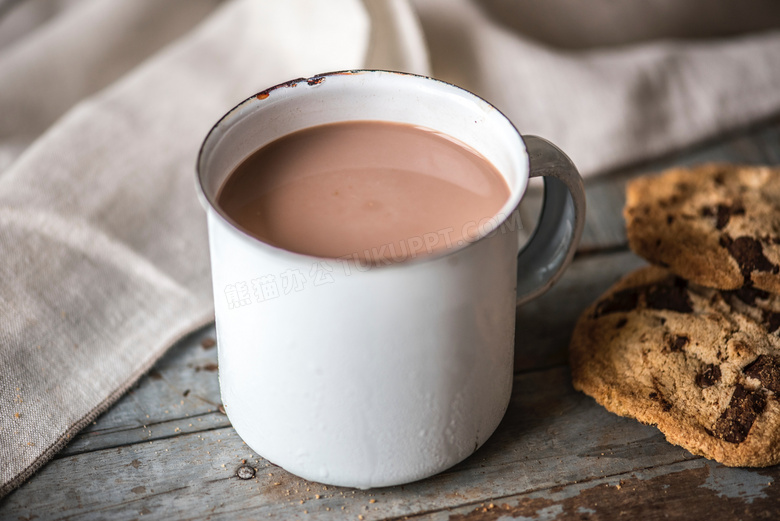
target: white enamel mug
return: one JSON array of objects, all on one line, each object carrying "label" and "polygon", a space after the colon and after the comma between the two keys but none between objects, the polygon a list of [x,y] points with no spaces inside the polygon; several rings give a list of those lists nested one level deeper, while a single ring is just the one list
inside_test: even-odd
[{"label": "white enamel mug", "polygon": [[[426,77],[382,71],[348,71],[301,79],[273,87],[242,102],[219,121],[205,139],[198,160],[198,185],[207,214],[215,305],[221,395],[227,415],[241,438],[258,454],[298,476],[326,484],[364,488],[402,484],[430,476],[456,464],[477,450],[495,430],[507,409],[512,385],[516,305],[542,293],[558,279],[572,258],[584,225],[585,199],[581,178],[567,156],[542,138],[522,137],[504,115],[480,98],[458,87]],[[471,240],[425,256],[410,255],[406,262],[370,267],[345,259],[325,259],[294,253],[267,244],[241,231],[216,203],[218,191],[230,172],[253,151],[284,135],[310,126],[351,120],[375,120],[413,124],[440,131],[476,149],[503,174],[512,194],[498,214],[474,224]],[[540,221],[531,239],[518,257],[517,210],[531,176],[545,176],[545,200]]]}]

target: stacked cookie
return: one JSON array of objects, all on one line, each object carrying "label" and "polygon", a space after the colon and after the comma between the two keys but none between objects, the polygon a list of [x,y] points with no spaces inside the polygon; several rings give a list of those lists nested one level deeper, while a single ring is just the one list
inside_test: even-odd
[{"label": "stacked cookie", "polygon": [[655,265],[639,269],[619,281],[581,315],[569,347],[574,387],[588,394],[612,412],[658,426],[670,442],[730,466],[765,466],[780,463],[780,169],[712,164],[689,169],[675,169],[654,177],[637,179],[628,185],[625,215],[631,249]]}]

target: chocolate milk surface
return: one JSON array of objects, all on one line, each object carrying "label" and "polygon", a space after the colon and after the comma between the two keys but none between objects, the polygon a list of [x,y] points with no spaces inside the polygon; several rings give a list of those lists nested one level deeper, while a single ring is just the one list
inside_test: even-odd
[{"label": "chocolate milk surface", "polygon": [[327,258],[352,257],[363,262],[380,263],[398,262],[460,245],[477,234],[479,224],[495,216],[508,199],[510,192],[505,180],[492,164],[474,150],[450,137],[428,129],[404,124],[369,121],[355,121],[329,124],[305,129],[280,138],[254,152],[232,172],[218,194],[218,204],[239,227],[263,241],[289,251]]}]

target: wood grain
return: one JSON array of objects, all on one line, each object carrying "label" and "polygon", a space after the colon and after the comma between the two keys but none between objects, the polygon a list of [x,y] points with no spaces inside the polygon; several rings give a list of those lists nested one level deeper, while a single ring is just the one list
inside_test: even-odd
[{"label": "wood grain", "polygon": [[515,371],[526,371],[567,363],[567,350],[569,339],[579,316],[585,307],[597,299],[603,292],[624,275],[638,267],[646,265],[645,261],[627,250],[600,254],[582,255],[576,259],[558,283],[547,293],[518,309],[516,322]]},{"label": "wood grain", "polygon": [[204,349],[203,342],[216,336],[212,326],[190,336],[170,350],[136,386],[93,424],[81,432],[56,458],[85,452],[174,436],[179,434],[228,426],[229,422],[224,414],[219,412],[220,401],[217,373],[217,349],[213,346]]},{"label": "wood grain", "polygon": [[[214,337],[213,327],[197,332],[175,346],[138,385],[23,486],[0,501],[0,519],[280,519],[324,520],[333,519],[503,519],[775,519],[780,511],[780,466],[767,469],[731,469],[697,457],[666,442],[658,430],[611,414],[571,388],[566,360],[569,335],[580,312],[619,277],[644,263],[626,249],[622,215],[624,183],[633,176],[677,165],[722,160],[746,163],[780,164],[780,121],[774,121],[715,142],[587,181],[589,219],[578,257],[562,280],[547,294],[517,311],[514,390],[507,416],[487,443],[464,462],[435,477],[405,486],[365,491],[323,486],[301,480],[263,459],[242,443],[219,408],[216,349],[203,340]],[[530,231],[535,204],[531,193],[523,222]]]},{"label": "wood grain", "polygon": [[[666,443],[656,429],[610,414],[585,395],[572,391],[566,366],[520,374],[515,379],[511,404],[503,422],[487,443],[471,457],[450,470],[432,478],[406,486],[364,491],[325,486],[300,480],[258,456],[242,442],[231,428],[214,429],[87,452],[57,459],[45,467],[35,478],[10,495],[2,506],[2,514],[11,518],[55,519],[66,515],[72,519],[133,519],[143,512],[160,517],[226,519],[265,518],[288,519],[306,515],[306,519],[338,519],[341,511],[372,520],[456,507],[487,499],[554,487],[681,461],[693,458],[688,452]],[[243,481],[235,475],[244,460],[254,469],[255,478]]]},{"label": "wood grain", "polygon": [[587,519],[610,520],[640,519],[644,521],[706,519],[710,521],[732,521],[738,519],[775,519],[780,509],[780,495],[776,491],[780,470],[776,467],[759,471],[731,469],[703,459],[699,459],[643,469],[623,474],[581,482],[563,487],[556,487],[467,506],[427,513],[411,518],[441,521],[489,521],[514,518],[527,519],[583,520]]}]

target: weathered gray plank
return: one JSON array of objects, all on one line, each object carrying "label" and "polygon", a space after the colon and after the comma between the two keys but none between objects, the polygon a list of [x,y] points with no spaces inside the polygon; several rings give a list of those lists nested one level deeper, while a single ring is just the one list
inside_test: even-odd
[{"label": "weathered gray plank", "polygon": [[770,125],[761,133],[761,139],[758,143],[770,164],[780,164],[780,125]]},{"label": "weathered gray plank", "polygon": [[490,521],[500,519],[547,520],[554,519],[558,521],[593,519],[604,520],[640,519],[644,521],[706,519],[710,521],[732,521],[736,519],[774,519],[780,511],[780,467],[754,470],[728,468],[704,459],[696,459],[577,483],[563,487],[556,487],[456,508],[430,512],[410,518],[434,521]]},{"label": "weathered gray plank", "polygon": [[[291,475],[255,455],[230,428],[207,431],[60,458],[45,467],[35,478],[7,497],[0,507],[1,516],[13,518],[35,515],[39,519],[132,519],[143,513],[145,518],[219,519],[270,518],[283,519],[342,519],[346,512],[351,518],[380,519],[462,506],[496,498],[673,463],[693,458],[688,452],[668,444],[656,429],[610,414],[583,395],[573,392],[566,367],[517,375],[511,404],[504,421],[488,442],[470,458],[449,471],[415,484],[368,491],[357,491],[308,483]],[[234,476],[243,459],[257,469],[256,478],[244,481]]]},{"label": "weathered gray plank", "polygon": [[[176,418],[170,420],[146,424],[138,427],[129,427],[102,430],[100,429],[81,433],[55,457],[60,458],[108,448],[120,447],[146,441],[151,441],[168,438],[182,434],[201,432],[231,426],[225,414],[213,412],[199,415]],[[101,427],[99,421],[94,427]]]},{"label": "weathered gray plank", "polygon": [[192,432],[230,425],[226,417],[217,411],[220,403],[217,373],[217,350],[205,340],[215,338],[213,325],[186,338],[173,347],[137,385],[94,423],[83,431],[60,453],[58,457],[82,452],[171,436],[179,432]]},{"label": "weathered gray plank", "polygon": [[610,286],[625,274],[647,263],[629,251],[622,252],[585,255],[576,258],[562,278],[549,292],[518,309],[516,327],[515,371],[525,371],[567,363],[567,346],[576,321],[584,308],[594,301]]}]

